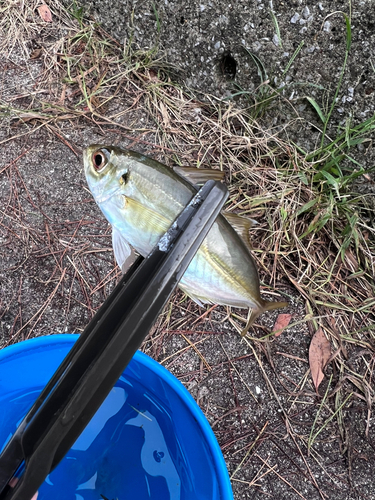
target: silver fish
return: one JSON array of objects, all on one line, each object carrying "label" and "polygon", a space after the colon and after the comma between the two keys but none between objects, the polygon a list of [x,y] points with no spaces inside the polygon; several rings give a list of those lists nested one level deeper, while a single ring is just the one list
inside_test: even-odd
[{"label": "silver fish", "polygon": [[[201,183],[210,178],[222,178],[221,171],[178,167],[175,171],[152,159],[132,151],[104,145],[91,145],[84,152],[84,165],[87,182],[96,202],[111,225],[114,251],[117,262],[124,271],[132,259],[132,248],[143,256],[147,256],[163,234],[181,212],[197,191],[193,184]],[[251,223],[249,219],[233,214],[223,212],[216,220],[180,282],[179,287],[200,306],[204,304],[218,304],[250,309],[248,322],[242,334],[244,335],[257,317],[264,312],[288,306],[287,302],[271,302],[261,299],[257,269],[250,252],[248,233]]]}]

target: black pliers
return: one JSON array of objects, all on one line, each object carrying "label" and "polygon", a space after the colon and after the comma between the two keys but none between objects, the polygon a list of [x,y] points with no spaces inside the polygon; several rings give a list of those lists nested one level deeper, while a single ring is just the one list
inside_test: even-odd
[{"label": "black pliers", "polygon": [[[48,475],[64,457],[100,406],[145,338],[155,320],[181,278],[220,211],[228,195],[226,187],[218,182],[208,181],[199,191],[164,235],[147,258],[139,257],[101,307],[83,332],[33,405],[0,455],[0,500],[30,500]],[[9,483],[16,476],[18,480],[14,487],[10,487]]]}]

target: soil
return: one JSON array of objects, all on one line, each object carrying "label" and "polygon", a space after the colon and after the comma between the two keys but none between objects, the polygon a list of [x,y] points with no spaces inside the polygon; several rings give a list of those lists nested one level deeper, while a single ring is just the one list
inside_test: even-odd
[{"label": "soil", "polygon": [[[335,93],[343,64],[347,40],[344,13],[349,14],[347,2],[338,0],[317,2],[301,0],[286,1],[236,0],[231,2],[215,1],[170,0],[152,2],[92,0],[83,2],[103,27],[124,44],[132,43],[142,48],[158,47],[165,55],[168,62],[177,69],[177,78],[187,86],[200,92],[200,98],[207,94],[236,101],[236,105],[251,106],[252,100],[232,96],[241,90],[252,94],[262,83],[257,67],[248,52],[254,54],[262,63],[270,84],[281,90],[287,104],[282,113],[271,109],[268,117],[269,123],[283,125],[300,115],[304,118],[287,127],[289,134],[306,152],[317,146],[319,118],[305,97],[313,97],[326,113]],[[344,126],[348,119],[353,125],[373,115],[375,110],[375,13],[369,0],[361,0],[351,4],[351,50],[336,106],[327,132],[334,134],[338,125]],[[360,145],[359,156],[364,167],[371,168],[375,163],[373,145]],[[302,42],[302,47],[293,61],[292,57]]]},{"label": "soil", "polygon": [[[328,405],[321,405],[330,375],[335,380],[338,375],[329,369],[317,396],[309,375],[308,352],[312,333],[304,322],[290,328],[271,341],[251,342],[241,338],[229,319],[226,307],[216,307],[207,313],[177,291],[141,349],[174,373],[192,394],[210,422],[223,452],[232,481],[234,499],[333,499],[340,500],[375,499],[373,480],[375,449],[374,416],[370,417],[368,437],[366,433],[368,410],[366,402],[358,396],[342,413],[340,427]],[[113,288],[120,275],[111,251],[111,229],[88,192],[81,161],[83,148],[95,142],[131,146],[162,161],[163,155],[152,145],[152,136],[143,136],[144,142],[137,143],[107,126],[82,122],[72,125],[68,118],[56,128],[52,125],[38,128],[38,122],[15,123],[4,114],[0,131],[0,347],[41,335],[81,332]],[[349,8],[345,2],[273,2],[272,6],[261,1],[227,3],[222,1],[183,2],[167,1],[163,2],[91,2],[92,10],[104,27],[122,42],[132,36],[134,43],[144,48],[159,44],[170,63],[179,68],[176,78],[203,94],[210,93],[219,98],[231,96],[235,82],[245,90],[254,90],[260,83],[257,73],[243,46],[259,56],[276,86],[286,82],[285,99],[300,113],[307,114],[313,126],[300,128],[298,119],[288,133],[307,150],[314,148],[318,119],[304,98],[306,93],[320,102],[333,95],[345,52],[345,23],[341,14],[326,15]],[[368,0],[353,4],[352,48],[332,124],[333,128],[350,118],[355,123],[375,113],[375,15]],[[2,101],[22,107],[34,101],[36,80],[44,73],[41,59],[29,60],[19,48],[6,60],[1,61],[0,89]],[[293,323],[305,315],[305,300],[282,277],[275,288],[289,297],[290,305],[284,312],[293,314]],[[252,335],[258,338],[271,331],[279,312],[273,312],[260,318]],[[317,425],[327,424],[308,454],[307,443],[319,407]],[[366,168],[374,167],[374,151],[370,143],[357,152]],[[294,51],[303,39],[305,44],[283,80],[281,75]],[[281,116],[270,109],[265,119],[282,124],[296,115]],[[146,124],[149,118],[142,109],[135,109],[133,119]],[[360,351],[352,350],[347,363],[353,367],[359,361]],[[52,45],[65,33],[51,29],[49,41]],[[280,30],[280,41],[269,13],[274,10]],[[134,104],[124,97],[117,105],[120,111]],[[372,191],[374,185],[367,181],[366,190]]]}]

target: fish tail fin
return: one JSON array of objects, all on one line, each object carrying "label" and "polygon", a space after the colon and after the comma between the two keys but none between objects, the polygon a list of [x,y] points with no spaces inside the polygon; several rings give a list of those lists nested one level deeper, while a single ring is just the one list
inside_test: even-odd
[{"label": "fish tail fin", "polygon": [[263,309],[258,309],[252,310],[254,309],[249,309],[248,317],[247,322],[244,328],[241,332],[241,337],[243,337],[247,335],[249,329],[253,324],[257,318],[263,311]]},{"label": "fish tail fin", "polygon": [[263,311],[271,311],[277,309],[286,307],[289,305],[288,302],[282,301],[278,302],[274,302],[264,301],[263,304]]},{"label": "fish tail fin", "polygon": [[246,335],[249,329],[253,324],[260,314],[266,311],[271,311],[277,309],[286,307],[289,305],[288,302],[280,301],[282,302],[276,302],[262,301],[262,306],[256,309],[250,309],[249,311],[248,320],[244,329],[242,330],[241,335],[243,337]]}]

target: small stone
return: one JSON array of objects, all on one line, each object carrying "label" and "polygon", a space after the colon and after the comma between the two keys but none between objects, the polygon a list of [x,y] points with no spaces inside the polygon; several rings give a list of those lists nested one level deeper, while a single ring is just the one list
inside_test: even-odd
[{"label": "small stone", "polygon": [[205,386],[204,386],[200,388],[198,392],[198,399],[202,398],[203,397],[208,395],[209,393],[209,389]]},{"label": "small stone", "polygon": [[279,46],[279,37],[276,35],[278,34],[274,34],[272,41],[273,42],[275,46]]},{"label": "small stone", "polygon": [[257,41],[253,43],[253,50],[254,52],[258,52],[262,47],[261,43],[258,41]]},{"label": "small stone", "polygon": [[292,18],[291,18],[290,22],[294,24],[298,22],[297,21],[300,19],[300,15],[297,13],[296,12]]},{"label": "small stone", "polygon": [[323,31],[330,33],[331,29],[331,23],[329,21],[325,21],[323,27]]},{"label": "small stone", "polygon": [[309,6],[305,6],[302,12],[302,16],[307,20],[310,15],[310,11],[308,7]]}]

